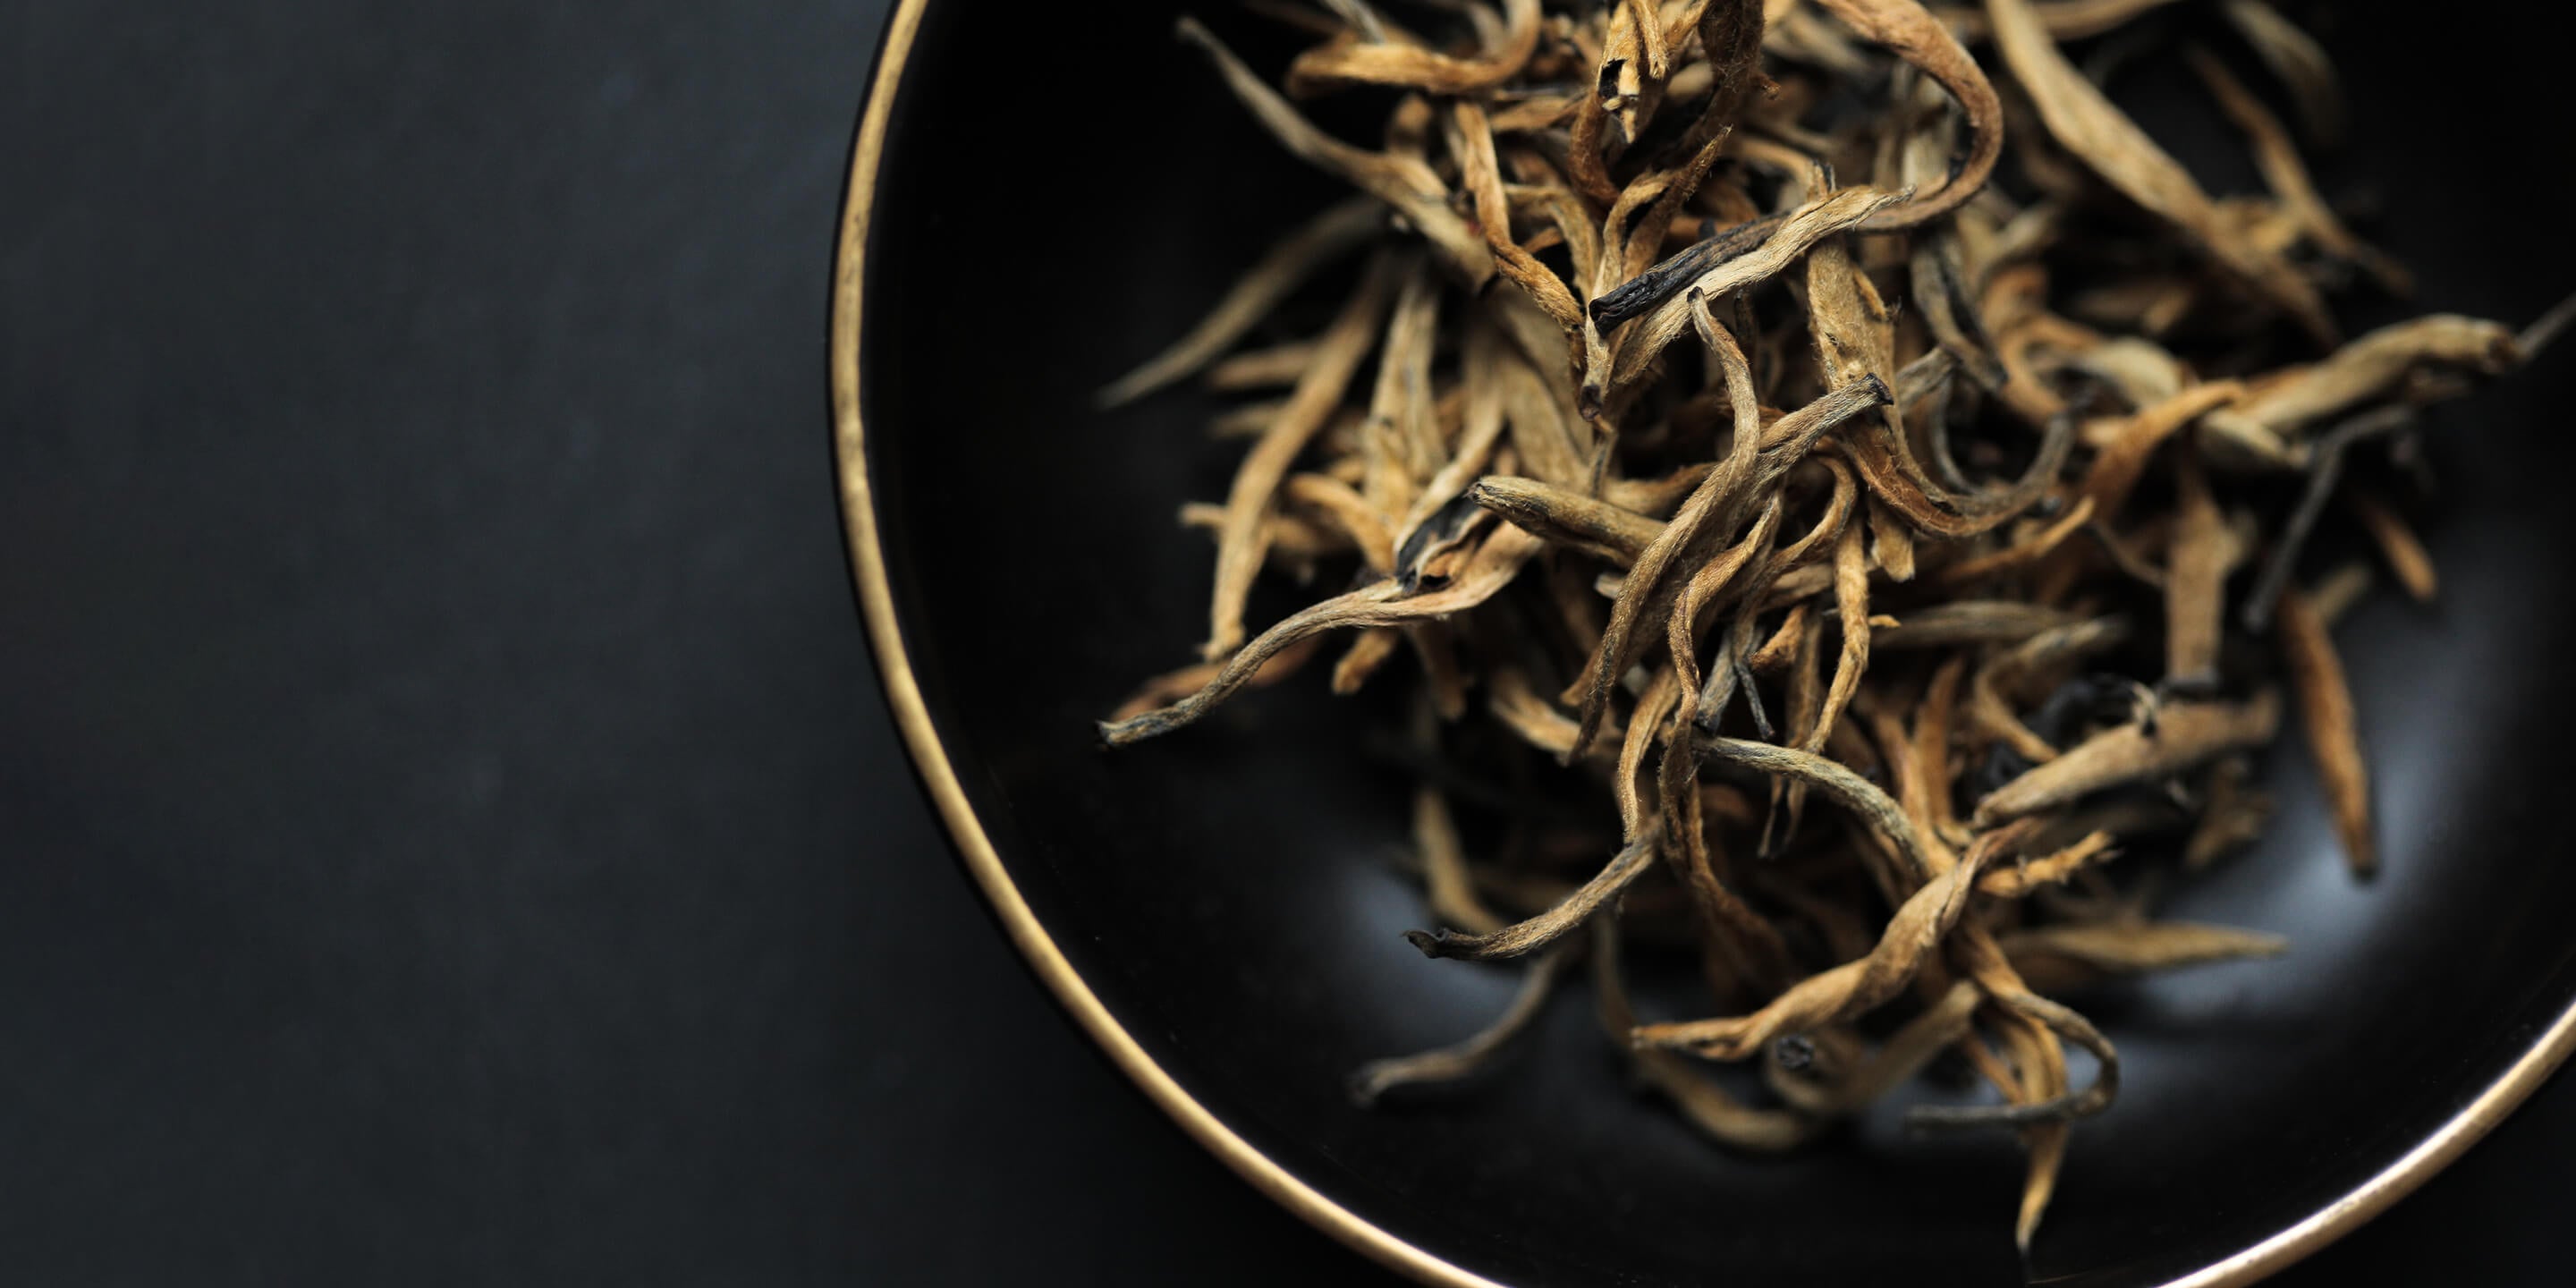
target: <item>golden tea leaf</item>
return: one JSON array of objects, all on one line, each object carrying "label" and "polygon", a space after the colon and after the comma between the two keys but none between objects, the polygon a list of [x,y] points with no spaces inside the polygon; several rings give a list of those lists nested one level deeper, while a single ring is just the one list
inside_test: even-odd
[{"label": "golden tea leaf", "polygon": [[1988,0],[1987,9],[1998,47],[2054,138],[2126,197],[2165,219],[2223,269],[2299,323],[2319,345],[2335,344],[2339,333],[2321,297],[2287,260],[2254,246],[2226,221],[2194,179],[2067,61],[2027,0]]},{"label": "golden tea leaf", "polygon": [[2304,596],[2294,590],[2283,592],[2277,612],[2281,650],[2301,707],[2302,724],[2345,856],[2357,876],[2375,872],[2379,862],[2371,825],[2368,778],[2353,701],[2339,657],[2323,622]]}]

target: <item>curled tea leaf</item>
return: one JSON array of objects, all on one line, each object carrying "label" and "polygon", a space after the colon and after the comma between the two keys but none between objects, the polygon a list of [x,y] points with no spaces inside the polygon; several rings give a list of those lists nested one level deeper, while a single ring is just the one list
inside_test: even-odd
[{"label": "curled tea leaf", "polygon": [[1107,746],[1121,746],[1169,732],[1191,723],[1252,679],[1271,658],[1302,640],[1329,630],[1390,626],[1435,619],[1475,606],[1501,590],[1540,547],[1537,539],[1507,527],[1486,541],[1464,574],[1439,590],[1405,598],[1395,580],[1382,581],[1303,610],[1270,628],[1227,658],[1214,677],[1198,691],[1163,708],[1100,725],[1100,734]]},{"label": "curled tea leaf", "polygon": [[1539,955],[1524,972],[1522,984],[1509,1007],[1488,1026],[1458,1043],[1407,1056],[1372,1061],[1353,1073],[1348,1089],[1354,1101],[1367,1108],[1396,1087],[1457,1082],[1483,1070],[1538,1019],[1564,968],[1569,950],[1561,947]]},{"label": "curled tea leaf", "polygon": [[1985,183],[2002,151],[2004,110],[1990,82],[1947,27],[1915,0],[1819,0],[1821,6],[1866,39],[1885,47],[1949,91],[1966,119],[1972,140],[1969,152],[1947,179],[1895,208],[1874,213],[1860,226],[1862,231],[1879,232],[1914,228],[1944,216],[1973,196]]},{"label": "curled tea leaf", "polygon": [[1586,920],[1616,897],[1653,865],[1660,842],[1658,834],[1650,830],[1627,845],[1594,877],[1544,914],[1485,934],[1459,934],[1445,929],[1437,932],[1408,930],[1404,938],[1428,957],[1482,961],[1507,960],[1546,948],[1582,927]]},{"label": "curled tea leaf", "polygon": [[1461,279],[1470,285],[1479,285],[1494,272],[1490,249],[1447,204],[1447,189],[1435,170],[1417,157],[1358,148],[1321,132],[1251,71],[1195,19],[1184,17],[1175,26],[1179,38],[1205,52],[1235,95],[1288,152],[1384,201],[1437,248]]}]

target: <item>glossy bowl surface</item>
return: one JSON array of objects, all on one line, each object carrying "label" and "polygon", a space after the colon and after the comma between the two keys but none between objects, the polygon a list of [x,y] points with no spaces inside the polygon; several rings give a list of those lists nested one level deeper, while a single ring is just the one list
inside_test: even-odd
[{"label": "glossy bowl surface", "polygon": [[[1245,696],[1194,730],[1114,755],[1095,747],[1091,725],[1141,677],[1183,661],[1202,632],[1209,547],[1171,523],[1179,502],[1220,496],[1240,446],[1207,441],[1200,396],[1177,391],[1110,414],[1092,410],[1089,391],[1180,332],[1265,242],[1334,192],[1275,149],[1169,36],[1173,10],[1157,4],[988,6],[903,0],[890,27],[859,134],[835,295],[832,403],[854,570],[887,688],[925,784],[1002,923],[1075,1016],[1160,1105],[1255,1184],[1352,1245],[1433,1283],[1596,1285],[2012,1282],[2017,1154],[1998,1139],[1905,1139],[1883,1121],[1786,1160],[1730,1157],[1627,1088],[1582,999],[1562,997],[1523,1055],[1465,1093],[1369,1112],[1344,1099],[1343,1077],[1362,1060],[1455,1039],[1502,1006],[1507,974],[1422,958],[1398,938],[1422,914],[1385,854],[1404,834],[1404,775],[1355,751],[1390,718],[1385,700],[1334,701],[1303,681]],[[2530,1094],[2576,1041],[2576,864],[2568,861],[2563,753],[2576,690],[2557,627],[2575,545],[2561,352],[2432,421],[2447,510],[2432,539],[2445,581],[2435,608],[2377,595],[2341,631],[2375,768],[2385,875],[2356,886],[2337,862],[2305,754],[2288,738],[2265,771],[2285,808],[2263,844],[2186,890],[2174,913],[2288,934],[2287,961],[2206,968],[2086,1001],[2127,1059],[2120,1104],[2082,1127],[2029,1274],[2061,1284],[2244,1283],[2287,1263],[2399,1198]],[[2559,116],[2540,91],[2560,76],[2544,41],[2495,44],[2483,25],[2351,22],[2329,41],[2355,94],[2349,162],[2383,197],[2380,239],[2420,272],[2419,307],[2522,320],[2576,283],[2576,243],[2508,212],[2570,209],[2570,176],[2493,123]],[[2251,178],[2224,124],[2185,113],[2156,126],[2213,184]],[[1265,622],[1294,602],[1274,587],[1254,607]]]}]

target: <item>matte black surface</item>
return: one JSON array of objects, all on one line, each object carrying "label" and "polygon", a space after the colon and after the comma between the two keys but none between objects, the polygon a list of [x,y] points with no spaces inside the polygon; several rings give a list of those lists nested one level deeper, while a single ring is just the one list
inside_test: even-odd
[{"label": "matte black surface", "polygon": [[[0,732],[0,1282],[15,1284],[1348,1284],[1392,1282],[1242,1187],[1149,1109],[1044,1001],[944,853],[884,722],[839,556],[822,395],[824,294],[843,167],[878,5],[131,2],[0,4]],[[2576,1136],[2576,1085],[2562,1081],[2426,1193],[2284,1282],[2553,1282]],[[1114,340],[1124,358],[1188,307],[1176,296]]]}]

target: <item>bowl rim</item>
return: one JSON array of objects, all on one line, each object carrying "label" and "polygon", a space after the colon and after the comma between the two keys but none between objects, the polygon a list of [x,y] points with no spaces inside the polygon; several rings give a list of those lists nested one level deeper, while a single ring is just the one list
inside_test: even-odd
[{"label": "bowl rim", "polygon": [[[1026,963],[1089,1037],[1138,1088],[1193,1139],[1263,1194],[1335,1239],[1395,1271],[1439,1288],[1501,1288],[1507,1286],[1454,1264],[1338,1204],[1244,1139],[1179,1084],[1120,1023],[1070,963],[1023,897],[969,801],[933,722],[904,646],[878,531],[860,411],[866,249],[882,152],[891,115],[928,0],[897,0],[882,31],[853,145],[834,260],[828,351],[833,447],[847,554],[883,690],[919,777],[962,862]],[[2251,1247],[2168,1283],[2163,1288],[2237,1288],[2276,1273],[2372,1219],[2465,1152],[2535,1092],[2576,1048],[2576,1004],[2570,1004],[2505,1071],[2407,1153],[2336,1200]]]}]

